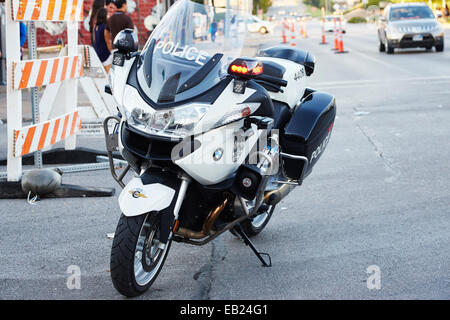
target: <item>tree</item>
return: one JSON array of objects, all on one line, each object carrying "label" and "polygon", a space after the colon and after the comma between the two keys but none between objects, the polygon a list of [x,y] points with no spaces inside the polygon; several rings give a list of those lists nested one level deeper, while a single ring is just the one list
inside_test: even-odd
[{"label": "tree", "polygon": [[272,6],[272,0],[254,0],[253,3],[253,14],[257,14],[257,10],[260,9],[262,9],[264,13],[266,13],[269,7]]}]

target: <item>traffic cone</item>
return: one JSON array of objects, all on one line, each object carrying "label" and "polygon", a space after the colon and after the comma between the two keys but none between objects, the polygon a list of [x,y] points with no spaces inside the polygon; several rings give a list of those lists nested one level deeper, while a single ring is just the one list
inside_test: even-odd
[{"label": "traffic cone", "polygon": [[291,40],[290,45],[292,46],[296,46],[295,39],[295,27],[294,22],[292,22],[291,27]]},{"label": "traffic cone", "polygon": [[346,53],[349,52],[344,50],[343,37],[343,30],[342,26],[341,17],[339,19],[339,34],[338,47],[338,51],[335,51],[335,53]]},{"label": "traffic cone", "polygon": [[286,29],[287,27],[285,23],[283,23],[282,26],[282,43],[285,44],[287,43]]},{"label": "traffic cone", "polygon": [[334,48],[330,49],[333,50],[339,50],[339,43],[338,36],[337,25],[336,18],[333,18],[334,28]]},{"label": "traffic cone", "polygon": [[307,25],[306,20],[303,20],[303,23],[304,25],[302,29],[303,33],[303,38],[307,38],[308,37],[307,34]]},{"label": "traffic cone", "polygon": [[322,31],[321,42],[318,44],[327,44],[325,35],[324,24],[324,20],[322,17],[321,26]]}]

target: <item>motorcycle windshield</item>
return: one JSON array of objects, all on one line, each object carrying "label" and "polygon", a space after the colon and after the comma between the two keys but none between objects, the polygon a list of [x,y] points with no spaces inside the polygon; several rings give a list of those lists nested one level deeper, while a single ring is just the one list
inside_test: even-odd
[{"label": "motorcycle windshield", "polygon": [[147,96],[157,104],[183,101],[199,95],[217,84],[226,73],[226,69],[230,62],[241,55],[246,44],[245,39],[247,28],[246,24],[248,20],[247,14],[240,10],[229,9],[207,6],[187,0],[178,0],[168,11],[154,30],[142,51],[138,65],[137,74],[139,85]]}]

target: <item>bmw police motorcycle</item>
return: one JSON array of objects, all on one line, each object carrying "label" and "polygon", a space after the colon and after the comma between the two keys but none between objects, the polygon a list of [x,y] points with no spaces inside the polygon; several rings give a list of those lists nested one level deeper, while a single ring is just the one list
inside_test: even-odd
[{"label": "bmw police motorcycle", "polygon": [[[314,72],[315,60],[311,53],[288,46],[277,46],[262,50],[252,57],[248,57],[251,48],[258,45],[258,39],[247,38],[244,13],[235,10],[209,7],[186,0],[179,0],[172,6],[152,33],[142,51],[137,51],[137,39],[131,30],[124,30],[113,40],[116,49],[108,86],[104,90],[113,95],[118,104],[119,114],[105,119],[104,123],[106,142],[113,176],[123,189],[119,197],[119,205],[122,212],[114,237],[111,255],[111,276],[115,288],[124,296],[137,296],[146,291],[158,276],[173,241],[202,246],[228,230],[245,242],[264,266],[271,266],[270,256],[257,250],[249,239],[264,229],[278,204],[291,190],[302,183],[323,153],[330,138],[336,113],[334,96],[305,87],[305,79]],[[113,153],[116,149],[129,164],[119,176],[114,169]],[[213,40],[205,36],[212,22],[217,22],[218,30]],[[135,175],[126,184],[122,181],[131,167]],[[114,130],[110,132],[111,121],[116,121]]]}]

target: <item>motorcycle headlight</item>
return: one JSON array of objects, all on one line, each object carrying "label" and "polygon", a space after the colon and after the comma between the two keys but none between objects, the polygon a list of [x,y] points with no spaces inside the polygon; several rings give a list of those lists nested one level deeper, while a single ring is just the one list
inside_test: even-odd
[{"label": "motorcycle headlight", "polygon": [[210,107],[209,105],[194,104],[172,109],[150,112],[138,107],[132,109],[131,111],[130,118],[131,124],[142,130],[147,131],[148,133],[161,135],[183,137],[192,135],[195,126],[203,117]]}]

